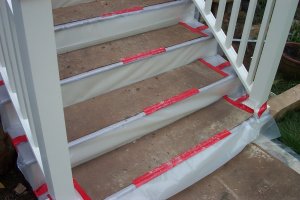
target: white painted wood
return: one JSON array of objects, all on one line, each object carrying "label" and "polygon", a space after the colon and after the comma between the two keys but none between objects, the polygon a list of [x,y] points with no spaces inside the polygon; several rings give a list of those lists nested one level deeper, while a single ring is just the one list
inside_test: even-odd
[{"label": "white painted wood", "polygon": [[219,3],[217,15],[216,20],[215,27],[217,31],[220,31],[222,27],[222,24],[224,16],[226,5],[227,0],[220,0]]},{"label": "white painted wood", "polygon": [[10,58],[11,56],[12,65],[11,65],[14,78],[15,82],[15,86],[18,100],[21,113],[23,118],[27,118],[26,108],[25,103],[23,87],[22,85],[21,78],[19,71],[21,63],[18,50],[16,47],[18,45],[16,39],[15,27],[12,10],[6,0],[4,0],[4,6],[6,9],[6,13],[4,13],[8,23],[8,26],[6,30],[8,36],[10,37],[7,37],[7,42],[10,43],[11,49],[9,50]]},{"label": "white painted wood", "polygon": [[226,42],[225,44],[226,48],[230,48],[231,44],[232,46],[232,42],[234,35],[237,21],[240,8],[241,0],[234,0],[233,6],[232,8],[231,15],[228,28]]},{"label": "white painted wood", "polygon": [[205,3],[205,13],[208,14],[211,12],[212,4],[213,0],[206,0]]},{"label": "white painted wood", "polygon": [[248,75],[248,72],[244,66],[245,65],[239,66],[236,62],[237,58],[237,54],[233,47],[232,46],[228,48],[225,45],[226,40],[226,36],[223,30],[217,31],[215,27],[216,20],[214,16],[211,12],[208,14],[204,11],[205,7],[205,1],[203,0],[193,0],[196,6],[212,32],[214,35],[220,46],[225,54],[232,65],[233,68],[236,72],[247,92],[250,92],[251,88],[248,84],[247,85],[246,79]]},{"label": "white painted wood", "polygon": [[241,41],[238,52],[237,63],[238,66],[242,66],[245,54],[247,47],[248,41],[250,34],[252,26],[252,24],[256,8],[257,2],[257,0],[251,0],[249,5],[245,22],[242,36]]},{"label": "white painted wood", "polygon": [[261,24],[259,33],[255,48],[253,56],[251,62],[249,70],[249,73],[247,78],[247,82],[248,84],[252,84],[253,81],[257,70],[259,60],[260,60],[261,55],[262,51],[265,41],[266,36],[268,31],[268,27],[272,16],[275,3],[275,0],[269,0],[267,2],[265,10],[263,19]]},{"label": "white painted wood", "polygon": [[16,24],[17,32],[21,50],[21,56],[24,68],[24,74],[29,95],[30,105],[32,112],[35,129],[37,132],[37,138],[39,149],[41,153],[43,168],[49,192],[54,199],[71,200],[76,199],[74,188],[72,181],[72,175],[64,119],[60,85],[59,80],[58,66],[56,52],[54,30],[51,8],[51,2],[47,0],[14,0],[13,5],[15,19],[19,19]]},{"label": "white painted wood", "polygon": [[6,31],[5,31],[7,28],[7,19],[5,16],[6,11],[5,4],[5,0],[1,0],[0,3],[0,38],[3,50],[4,57],[5,67],[7,71],[10,83],[10,87],[6,89],[13,91],[11,92],[15,92],[15,81],[13,75],[12,66],[11,68],[12,64],[11,58],[9,54],[9,45],[7,40]]},{"label": "white painted wood", "polygon": [[256,108],[258,108],[267,101],[277,70],[283,51],[289,32],[298,4],[298,0],[287,0],[283,1],[281,0],[277,0],[274,9],[272,18],[269,26],[269,30],[267,34],[266,42],[262,52],[261,58],[260,60],[250,96],[250,100]]}]

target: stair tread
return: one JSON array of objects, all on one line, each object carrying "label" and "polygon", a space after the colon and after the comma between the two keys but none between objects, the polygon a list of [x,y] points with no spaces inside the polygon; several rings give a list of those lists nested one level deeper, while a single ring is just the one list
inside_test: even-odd
[{"label": "stair tread", "polygon": [[72,141],[113,124],[140,113],[147,107],[172,97],[192,88],[201,88],[217,81],[224,77],[197,61],[195,62],[159,75],[155,77],[141,81],[123,88],[118,89],[113,91],[88,100],[65,108],[65,117],[68,136],[68,140]]},{"label": "stair tread", "polygon": [[128,144],[73,169],[73,176],[78,180],[81,185],[91,197],[93,199],[102,199],[130,185],[132,180],[141,175],[167,161],[179,154],[184,152],[201,142],[221,131],[225,129],[231,129],[250,117],[250,114],[242,111],[231,105],[224,100],[219,101],[188,116],[176,122],[153,133],[143,137],[135,142]]},{"label": "stair tread", "polygon": [[97,45],[82,49],[77,50],[70,52],[58,55],[60,78],[63,79],[70,77],[101,67],[120,62],[120,59],[126,57],[135,55],[142,52],[146,52],[155,49],[163,47],[168,47],[188,41],[201,37],[201,35],[190,31],[181,25],[177,24],[169,27],[144,33]]},{"label": "stair tread", "polygon": [[206,177],[185,190],[170,198],[172,200],[190,200],[209,199],[213,200],[226,199],[253,199],[257,200],[274,199],[296,199],[300,194],[298,187],[290,187],[293,185],[295,186],[300,184],[300,177],[297,173],[280,161],[274,158],[254,144],[250,144],[238,155],[229,162],[212,174]]},{"label": "stair tread", "polygon": [[86,19],[97,17],[102,15],[106,13],[112,12],[128,8],[139,6],[144,7],[159,4],[169,2],[173,0],[97,0],[87,3],[83,3],[72,6],[59,8],[53,10],[53,12],[54,24],[57,25],[76,21]]}]

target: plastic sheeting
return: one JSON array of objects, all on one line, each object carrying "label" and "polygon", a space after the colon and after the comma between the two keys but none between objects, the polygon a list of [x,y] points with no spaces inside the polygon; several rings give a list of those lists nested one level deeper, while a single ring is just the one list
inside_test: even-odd
[{"label": "plastic sheeting", "polygon": [[166,52],[155,56],[125,65],[122,62],[103,67],[66,79],[62,80],[62,91],[63,103],[65,107],[91,98],[105,93],[131,84],[157,75],[165,72],[188,64],[202,57],[216,55],[217,51],[217,44],[216,40],[210,37],[204,37],[194,40],[178,45],[167,48]]},{"label": "plastic sheeting", "polygon": [[139,187],[132,185],[107,198],[107,200],[128,200],[134,199],[145,200],[160,200],[167,199],[195,183],[216,170],[227,162],[243,150],[245,146],[255,140],[262,131],[268,130],[265,126],[272,118],[268,113],[263,115],[259,120],[253,117],[243,123],[230,131],[230,135],[209,147],[203,151],[195,155],[166,172]]},{"label": "plastic sheeting", "polygon": [[130,142],[147,134],[172,123],[179,119],[184,117],[217,101],[225,95],[230,93],[240,87],[240,81],[235,75],[231,75],[211,85],[200,89],[200,93],[156,112],[147,116],[142,113],[126,124],[116,127],[114,125],[103,130],[98,131],[87,136],[74,141],[70,143],[70,152],[71,162],[73,167],[92,159],[98,156]]},{"label": "plastic sheeting", "polygon": [[126,37],[157,29],[173,25],[182,20],[187,21],[192,19],[195,8],[191,1],[182,0],[146,7],[142,10],[133,12],[116,15],[105,17],[100,17],[82,20],[56,26],[55,29],[56,42],[57,50],[59,54],[90,46]]}]

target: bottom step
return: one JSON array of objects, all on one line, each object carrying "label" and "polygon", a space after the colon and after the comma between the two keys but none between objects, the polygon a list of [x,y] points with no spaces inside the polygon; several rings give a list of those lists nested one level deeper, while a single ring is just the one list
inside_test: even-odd
[{"label": "bottom step", "polygon": [[222,99],[216,103],[209,106],[197,112],[153,133],[138,140],[97,158],[73,169],[73,175],[91,197],[93,199],[103,199],[111,195],[132,184],[132,181],[152,169],[195,146],[201,142],[226,129],[230,130],[250,117],[249,113],[240,110],[230,104],[226,101]]}]

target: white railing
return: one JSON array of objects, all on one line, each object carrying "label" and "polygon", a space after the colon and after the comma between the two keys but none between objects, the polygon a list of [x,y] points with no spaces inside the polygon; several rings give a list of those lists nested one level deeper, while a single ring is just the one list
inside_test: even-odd
[{"label": "white railing", "polygon": [[[72,175],[64,119],[56,51],[51,2],[50,0],[0,0],[0,71],[10,96],[37,160],[44,173],[50,194],[57,199],[72,200],[76,199],[72,179]],[[291,24],[299,0],[268,0],[249,73],[243,64],[244,58],[257,0],[251,0],[238,53],[232,48],[232,42],[241,0],[234,1],[227,34],[222,30],[224,12],[227,0],[220,0],[219,9],[215,18],[211,11],[212,0],[194,0],[195,3],[235,70],[250,95],[249,105],[254,108],[258,108],[267,100]]]},{"label": "white railing", "polygon": [[258,0],[250,0],[242,35],[241,42],[237,53],[233,47],[232,43],[236,27],[241,0],[234,0],[233,3],[228,29],[226,34],[222,29],[223,19],[227,0],[220,0],[217,13],[215,17],[211,10],[213,0],[193,0],[205,21],[210,28],[222,49],[231,63],[244,86],[250,97],[247,104],[256,111],[267,101],[277,70],[293,18],[298,4],[298,0],[267,0],[267,2],[256,45],[249,70],[248,72],[243,63],[255,12]]},{"label": "white railing", "polygon": [[0,0],[0,37],[1,41],[0,56],[0,70],[7,89],[34,153],[45,176],[49,192],[56,199],[72,200],[77,199],[73,184],[69,153],[65,126],[57,60],[51,2],[50,0]]}]

